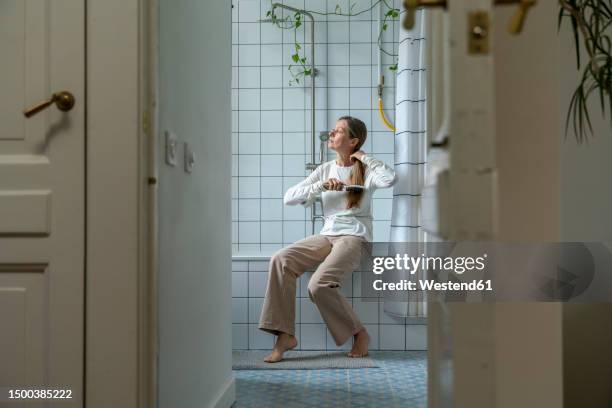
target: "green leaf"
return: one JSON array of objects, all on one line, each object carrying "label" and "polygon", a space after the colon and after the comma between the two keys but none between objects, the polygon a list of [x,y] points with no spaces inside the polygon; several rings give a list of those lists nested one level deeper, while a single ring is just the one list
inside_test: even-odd
[{"label": "green leaf", "polygon": [[396,63],[394,64],[390,66],[389,65],[389,70],[394,71],[396,71],[398,67],[398,64]]},{"label": "green leaf", "polygon": [[311,71],[312,73],[311,69],[307,69],[305,70],[304,71],[304,75],[311,75]]},{"label": "green leaf", "polygon": [[336,4],[335,11],[334,9],[335,14],[341,14],[341,8],[339,4]]},{"label": "green leaf", "polygon": [[384,25],[383,23],[382,30],[387,30],[388,25],[387,24],[386,22]]},{"label": "green leaf", "polygon": [[301,48],[301,47],[300,43],[295,42],[297,43],[295,43],[295,48],[296,50],[300,50]]},{"label": "green leaf", "polygon": [[299,56],[296,52],[296,54],[293,54],[291,57],[294,62],[298,62],[299,60]]}]

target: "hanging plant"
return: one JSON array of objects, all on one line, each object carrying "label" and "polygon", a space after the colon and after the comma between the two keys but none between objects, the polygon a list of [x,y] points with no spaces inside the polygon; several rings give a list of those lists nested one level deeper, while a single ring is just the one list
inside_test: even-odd
[{"label": "hanging plant", "polygon": [[576,140],[580,143],[594,135],[587,103],[590,96],[594,93],[598,93],[602,113],[605,117],[607,105],[612,123],[612,42],[609,35],[612,30],[612,0],[559,0],[560,8],[558,19],[559,30],[564,21],[569,18],[573,32],[576,53],[577,69],[581,70],[581,42],[584,46],[588,59],[582,71],[581,80],[571,99],[566,118],[565,129],[566,138],[571,123]]},{"label": "hanging plant", "polygon": [[288,69],[292,77],[288,85],[300,84],[300,80],[306,77],[313,75],[313,69],[307,58],[304,54],[302,45],[297,39],[297,31],[303,24],[303,18],[304,12],[324,16],[331,15],[344,16],[348,17],[357,16],[371,10],[381,2],[387,7],[377,40],[377,43],[382,52],[394,58],[394,62],[388,69],[392,71],[397,71],[397,55],[384,49],[382,42],[382,34],[389,28],[389,22],[398,19],[400,10],[389,5],[386,0],[377,0],[369,8],[356,12],[354,10],[356,3],[350,4],[348,12],[344,12],[339,4],[336,4],[333,12],[320,12],[312,10],[301,10],[282,18],[275,13],[276,9],[271,0],[270,10],[267,11],[266,15],[278,28],[293,30],[294,46],[293,53],[290,57],[294,64],[289,64]]}]

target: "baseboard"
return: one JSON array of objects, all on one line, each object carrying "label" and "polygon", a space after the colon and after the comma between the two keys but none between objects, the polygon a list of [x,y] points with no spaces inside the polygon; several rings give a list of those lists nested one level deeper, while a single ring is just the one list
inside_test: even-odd
[{"label": "baseboard", "polygon": [[216,408],[230,408],[236,400],[235,387],[235,379],[233,373],[232,373],[231,377],[225,384],[221,391],[215,399],[211,407]]}]

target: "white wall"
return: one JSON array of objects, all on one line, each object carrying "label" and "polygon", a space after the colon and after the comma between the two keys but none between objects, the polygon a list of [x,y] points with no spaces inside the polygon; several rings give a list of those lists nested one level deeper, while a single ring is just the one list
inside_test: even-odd
[{"label": "white wall", "polygon": [[[229,1],[160,0],[160,63],[159,70],[160,102],[159,145],[161,149],[164,130],[170,130],[176,133],[181,143],[178,150],[179,162],[178,167],[168,167],[160,157],[159,170],[159,386],[159,408],[229,406],[235,397],[231,366],[231,267],[230,204],[231,166],[231,115],[230,94],[231,72],[231,5]],[[195,150],[196,163],[191,176],[183,171],[183,141],[189,142]]]}]

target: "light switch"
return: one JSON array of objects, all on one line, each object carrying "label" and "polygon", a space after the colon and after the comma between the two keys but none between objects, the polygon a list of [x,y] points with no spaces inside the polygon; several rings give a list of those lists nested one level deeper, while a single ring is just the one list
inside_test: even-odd
[{"label": "light switch", "polygon": [[165,160],[168,165],[175,166],[177,165],[177,160],[178,140],[176,135],[169,131],[165,131]]},{"label": "light switch", "polygon": [[190,145],[186,142],[184,144],[184,169],[186,173],[191,173],[193,169],[195,162],[195,154],[192,149]]}]

